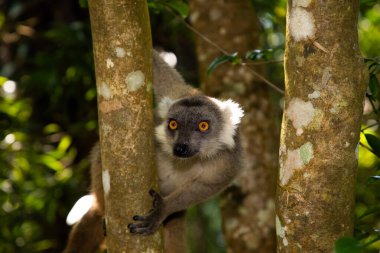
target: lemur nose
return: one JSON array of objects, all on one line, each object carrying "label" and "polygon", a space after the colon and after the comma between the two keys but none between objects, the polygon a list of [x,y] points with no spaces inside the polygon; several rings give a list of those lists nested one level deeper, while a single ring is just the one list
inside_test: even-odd
[{"label": "lemur nose", "polygon": [[174,155],[180,157],[188,157],[190,154],[190,150],[188,145],[186,144],[180,143],[178,143],[174,145],[173,152]]}]

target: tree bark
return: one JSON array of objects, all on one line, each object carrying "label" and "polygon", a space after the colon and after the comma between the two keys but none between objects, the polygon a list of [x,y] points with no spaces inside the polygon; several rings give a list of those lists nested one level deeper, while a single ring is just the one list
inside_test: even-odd
[{"label": "tree bark", "polygon": [[108,252],[130,252],[162,252],[162,244],[161,233],[157,232],[152,236],[140,236],[130,234],[127,226],[132,220],[133,215],[147,212],[152,204],[148,192],[150,188],[158,189],[156,168],[153,130],[152,95],[152,51],[149,18],[146,0],[132,0],[128,1],[116,0],[89,0],[89,6],[93,41],[98,97],[98,105],[103,184],[105,195],[106,224],[107,236],[106,240]]},{"label": "tree bark", "polygon": [[339,237],[352,234],[358,146],[360,127],[367,76],[359,50],[358,43],[357,24],[359,0],[331,1],[293,0],[288,2],[285,62],[286,89],[285,100],[285,109],[282,123],[280,153],[280,170],[277,190],[276,223],[278,252],[332,252],[335,241]]},{"label": "tree bark", "polygon": [[[242,172],[234,186],[227,190],[221,201],[221,207],[223,219],[223,226],[227,247],[227,252],[251,253],[255,252],[266,253],[275,251],[275,217],[274,208],[277,148],[277,142],[278,132],[274,123],[274,115],[271,104],[269,88],[255,77],[247,68],[228,65],[219,67],[208,77],[206,73],[208,66],[214,58],[221,55],[220,51],[201,38],[196,38],[197,53],[202,86],[207,95],[225,98],[232,98],[237,101],[243,106],[245,113],[241,128],[241,135],[245,156]],[[244,55],[248,50],[259,48],[259,23],[249,0],[227,0],[207,1],[189,0],[191,13],[190,18],[191,22],[198,31],[230,53],[238,52]],[[260,72],[260,68],[255,70]]]}]

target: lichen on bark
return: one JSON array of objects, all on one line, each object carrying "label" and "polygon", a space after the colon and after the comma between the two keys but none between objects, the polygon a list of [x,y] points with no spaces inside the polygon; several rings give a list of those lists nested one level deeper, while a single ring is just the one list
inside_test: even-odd
[{"label": "lichen on bark", "polygon": [[132,215],[146,213],[151,207],[152,203],[148,192],[151,187],[157,189],[157,177],[155,161],[154,138],[153,134],[152,91],[148,86],[152,83],[151,48],[150,26],[146,0],[133,0],[129,1],[115,0],[90,0],[89,2],[97,87],[101,153],[103,180],[105,188],[105,208],[107,236],[106,240],[108,252],[137,252],[162,252],[162,245],[160,231],[151,236],[130,235],[127,225],[132,221]]},{"label": "lichen on bark", "polygon": [[[342,2],[293,0],[288,3],[285,61],[286,90],[285,95],[285,108],[281,130],[280,175],[287,175],[286,180],[279,178],[276,211],[281,231],[277,231],[278,252],[332,252],[335,241],[339,237],[353,234],[353,216],[357,162],[355,151],[358,142],[364,95],[367,77],[364,65],[358,47],[357,23],[359,2],[355,0],[346,0]],[[313,31],[292,31],[294,15],[300,15],[296,19],[302,18],[299,9],[307,12],[313,23]],[[297,168],[292,164],[286,163],[293,151],[303,147],[299,154],[302,161]],[[295,99],[308,105],[309,109],[294,106]],[[304,25],[301,29],[308,29]],[[305,119],[305,115],[312,118]]]}]

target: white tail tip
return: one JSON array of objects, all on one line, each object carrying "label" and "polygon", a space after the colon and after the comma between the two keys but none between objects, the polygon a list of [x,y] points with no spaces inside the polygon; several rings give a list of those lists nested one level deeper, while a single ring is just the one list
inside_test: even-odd
[{"label": "white tail tip", "polygon": [[78,222],[89,210],[93,204],[95,200],[94,196],[92,195],[86,195],[82,197],[75,203],[75,204],[69,213],[66,220],[66,223],[71,226],[72,225]]}]

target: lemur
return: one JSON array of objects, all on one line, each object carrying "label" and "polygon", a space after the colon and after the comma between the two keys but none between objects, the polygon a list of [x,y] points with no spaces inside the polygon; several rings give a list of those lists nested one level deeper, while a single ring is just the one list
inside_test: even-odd
[{"label": "lemur", "polygon": [[[136,215],[128,226],[129,231],[133,234],[140,234],[144,235],[154,233],[163,223],[164,231],[164,253],[183,253],[185,248],[184,215],[186,209],[206,200],[220,192],[229,185],[238,173],[241,165],[241,147],[239,139],[239,126],[243,111],[239,105],[231,100],[223,101],[203,95],[200,91],[187,85],[180,74],[161,59],[158,52],[153,51],[153,84],[156,106],[155,113],[155,129],[157,160],[159,178],[160,194],[153,190],[149,192],[153,200],[153,209],[145,215]],[[99,146],[95,145],[91,155],[91,194],[96,198],[91,208],[73,228],[70,234],[68,243],[64,253],[88,253],[97,252],[104,239],[103,230],[104,204],[104,198],[102,182],[102,172]]]}]

